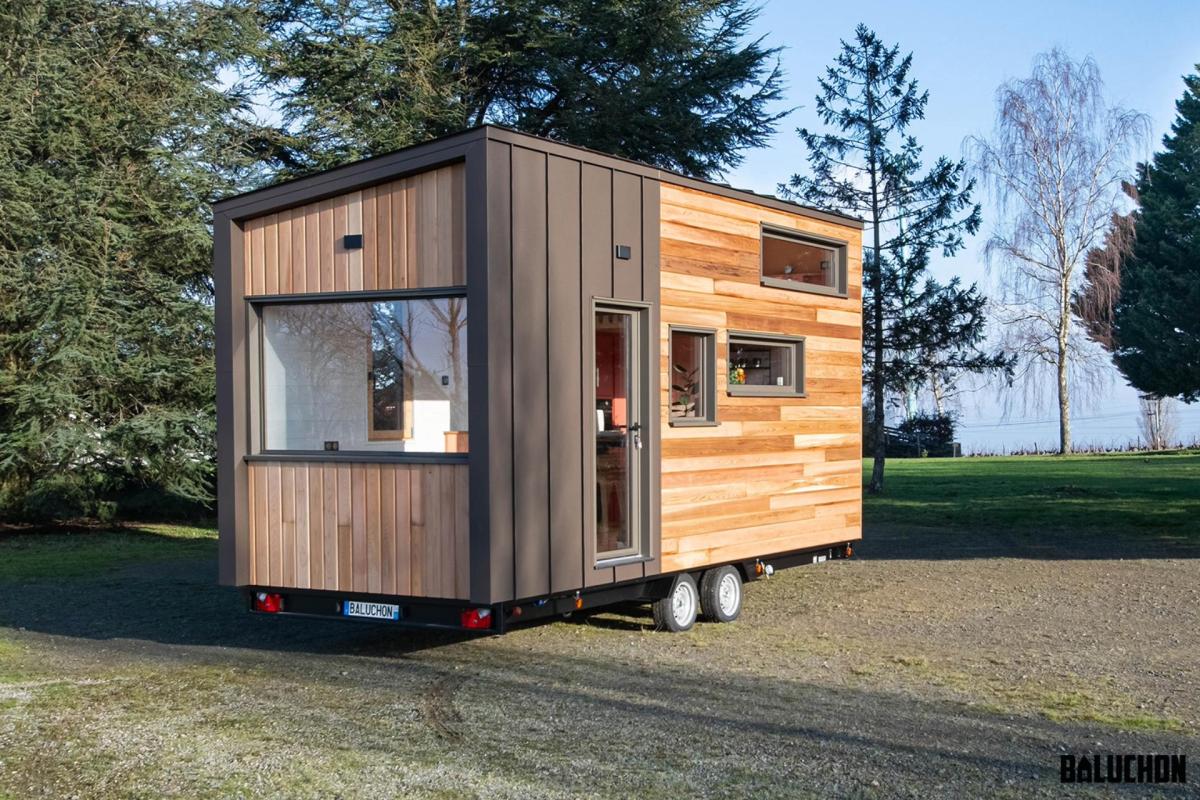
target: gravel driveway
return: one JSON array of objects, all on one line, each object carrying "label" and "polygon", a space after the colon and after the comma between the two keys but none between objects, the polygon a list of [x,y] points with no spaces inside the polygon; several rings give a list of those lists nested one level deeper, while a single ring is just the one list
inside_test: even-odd
[{"label": "gravel driveway", "polygon": [[[790,570],[749,586],[743,619],[732,625],[701,625],[683,636],[651,633],[646,611],[635,608],[520,629],[500,638],[467,639],[401,632],[373,625],[249,617],[231,591],[217,588],[210,558],[131,565],[95,578],[0,584],[0,797],[574,798],[579,797],[1060,797],[1059,753],[1185,753],[1197,760],[1200,725],[1200,554],[1183,546],[1150,555],[1112,541],[1103,553],[1062,540],[1049,545],[917,529],[870,530],[856,559]],[[1196,776],[1185,786],[1071,787],[1077,796],[1200,796]]]}]

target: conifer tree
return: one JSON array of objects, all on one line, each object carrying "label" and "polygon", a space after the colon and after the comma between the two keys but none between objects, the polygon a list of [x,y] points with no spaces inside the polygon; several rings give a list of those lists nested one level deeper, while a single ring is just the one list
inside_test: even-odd
[{"label": "conifer tree", "polygon": [[201,3],[107,2],[100,0],[45,0],[0,7],[0,163],[0,515],[54,517],[103,514],[115,496],[141,489],[202,501],[209,496],[213,451],[213,383],[208,202],[230,188],[234,176],[217,164],[236,164],[242,138],[232,118],[241,100],[217,88],[217,71],[236,58],[239,23],[230,10]]},{"label": "conifer tree", "polygon": [[759,10],[742,0],[356,0],[246,0],[258,9],[265,35],[259,58],[265,89],[273,94],[284,119],[277,164],[282,173],[300,173],[396,149],[488,121],[699,176],[712,176],[740,162],[742,151],[765,143],[780,115],[769,109],[781,90],[776,50],[745,38]]},{"label": "conifer tree", "polygon": [[1169,134],[1164,137],[1162,151],[1155,154],[1151,162],[1141,166],[1136,195],[1139,205],[1133,216],[1133,237],[1128,257],[1122,261],[1119,271],[1119,290],[1113,313],[1113,355],[1115,363],[1133,387],[1155,398],[1175,397],[1189,403],[1200,399],[1200,75],[1186,76],[1184,94],[1176,103],[1177,115]]},{"label": "conifer tree", "polygon": [[821,133],[802,128],[798,132],[808,151],[809,175],[795,175],[781,190],[813,204],[862,216],[867,224],[863,260],[864,371],[872,412],[867,440],[874,443],[874,466],[868,490],[883,491],[885,456],[884,420],[887,394],[935,373],[1004,369],[1009,362],[1002,355],[983,353],[985,299],[974,285],[965,286],[956,278],[942,284],[928,276],[929,257],[937,251],[950,256],[963,246],[963,235],[976,232],[980,223],[980,207],[970,201],[974,183],[965,177],[965,164],[940,157],[925,171],[921,147],[907,129],[924,117],[928,96],[909,75],[913,56],[902,56],[898,46],[887,47],[867,26],[859,25],[851,42],[844,42],[834,63],[819,80],[816,114],[832,131]]}]

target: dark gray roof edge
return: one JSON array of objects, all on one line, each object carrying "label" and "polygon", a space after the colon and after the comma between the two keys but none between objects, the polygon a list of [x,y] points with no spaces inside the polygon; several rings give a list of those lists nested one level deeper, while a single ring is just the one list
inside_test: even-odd
[{"label": "dark gray roof edge", "polygon": [[494,140],[623,170],[662,181],[836,224],[864,228],[866,223],[860,218],[834,211],[821,209],[711,181],[696,178],[629,159],[492,124],[484,124],[394,151],[223,198],[213,204],[214,212],[234,216],[255,215],[313,201],[347,190],[357,178],[364,185],[385,181],[394,175],[413,171],[442,157],[447,161],[462,157],[468,144],[477,140]]}]

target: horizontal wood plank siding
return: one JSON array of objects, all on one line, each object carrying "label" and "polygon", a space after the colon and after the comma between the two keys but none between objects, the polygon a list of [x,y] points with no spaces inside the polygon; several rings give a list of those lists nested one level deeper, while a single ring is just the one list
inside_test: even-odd
[{"label": "horizontal wood plank siding", "polygon": [[251,583],[256,586],[362,592],[393,595],[465,599],[469,596],[468,575],[463,565],[469,563],[467,464],[423,464],[280,462],[250,462],[249,466]]},{"label": "horizontal wood plank siding", "polygon": [[[661,308],[660,341],[662,453],[662,570],[666,572],[861,538],[861,230],[670,184],[661,184]],[[848,298],[763,287],[760,282],[760,227],[763,223],[848,242]],[[728,396],[728,330],[732,330],[805,336],[805,398]],[[717,427],[669,427],[668,326],[674,324],[717,328]]]},{"label": "horizontal wood plank siding", "polygon": [[[244,222],[243,253],[246,293],[253,296],[343,291],[368,291],[465,285],[466,281],[465,248],[465,166],[459,163],[256,218]],[[344,247],[344,235],[363,234],[363,248],[349,250]]]}]

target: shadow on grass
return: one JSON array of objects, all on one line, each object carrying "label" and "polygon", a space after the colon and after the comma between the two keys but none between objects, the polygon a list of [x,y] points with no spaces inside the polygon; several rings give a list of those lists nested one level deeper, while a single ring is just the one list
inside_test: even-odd
[{"label": "shadow on grass", "polygon": [[[129,639],[179,645],[232,647],[313,652],[346,652],[371,643],[383,631],[397,632],[395,627],[363,621],[264,617],[249,612],[239,590],[217,585],[217,542],[212,532],[201,529],[172,529],[177,535],[161,533],[151,528],[10,534],[0,540],[0,625],[59,635],[108,640]],[[403,641],[407,650],[423,650],[457,642],[467,637],[451,633],[404,630]]]}]

